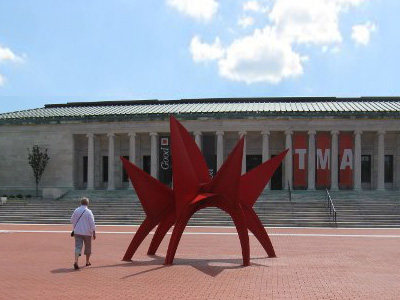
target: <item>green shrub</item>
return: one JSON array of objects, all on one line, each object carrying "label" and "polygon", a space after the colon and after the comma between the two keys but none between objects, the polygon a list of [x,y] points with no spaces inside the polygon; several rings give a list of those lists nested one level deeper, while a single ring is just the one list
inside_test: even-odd
[{"label": "green shrub", "polygon": [[33,197],[29,194],[25,196],[25,197],[29,199],[29,198]]},{"label": "green shrub", "polygon": [[22,194],[18,194],[17,193],[16,198],[21,199],[23,198],[23,195]]},{"label": "green shrub", "polygon": [[9,195],[8,198],[13,199],[16,197],[13,195]]}]

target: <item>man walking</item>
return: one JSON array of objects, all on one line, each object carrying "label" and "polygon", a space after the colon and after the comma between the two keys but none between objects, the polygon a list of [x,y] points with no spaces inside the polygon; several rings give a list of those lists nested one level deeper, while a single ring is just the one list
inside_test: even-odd
[{"label": "man walking", "polygon": [[90,266],[91,244],[91,239],[96,240],[95,226],[95,222],[94,217],[92,211],[88,208],[89,202],[89,198],[83,197],[80,202],[81,206],[75,209],[74,213],[72,214],[71,221],[74,227],[73,231],[75,240],[75,256],[74,269],[79,269],[78,263],[78,259],[81,254],[83,243],[85,246],[84,253],[86,257],[86,266]]}]

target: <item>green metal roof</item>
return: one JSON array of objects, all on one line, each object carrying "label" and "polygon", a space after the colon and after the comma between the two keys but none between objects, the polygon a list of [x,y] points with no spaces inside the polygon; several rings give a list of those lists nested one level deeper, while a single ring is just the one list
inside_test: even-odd
[{"label": "green metal roof", "polygon": [[124,101],[81,102],[61,104],[49,104],[42,108],[0,114],[0,124],[33,122],[45,123],[56,121],[81,120],[81,121],[139,119],[164,118],[171,114],[189,118],[205,116],[219,118],[234,117],[263,116],[351,116],[376,117],[383,116],[400,117],[400,97],[377,97],[343,98],[326,97],[318,98],[236,98],[230,99],[226,98],[206,99],[158,100]]}]

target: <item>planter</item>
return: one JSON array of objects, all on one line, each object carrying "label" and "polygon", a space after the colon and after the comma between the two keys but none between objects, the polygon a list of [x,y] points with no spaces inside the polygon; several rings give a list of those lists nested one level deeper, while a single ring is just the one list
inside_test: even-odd
[{"label": "planter", "polygon": [[2,205],[6,203],[7,201],[7,197],[0,197],[0,205]]}]

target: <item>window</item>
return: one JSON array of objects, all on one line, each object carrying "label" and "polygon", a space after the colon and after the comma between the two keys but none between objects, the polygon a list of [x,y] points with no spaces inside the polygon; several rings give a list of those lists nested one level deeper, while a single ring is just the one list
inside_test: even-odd
[{"label": "window", "polygon": [[384,160],[384,182],[387,183],[393,183],[393,155],[385,155]]},{"label": "window", "polygon": [[361,182],[366,183],[371,183],[371,155],[362,155],[361,158]]},{"label": "window", "polygon": [[88,156],[83,156],[83,182],[86,183],[87,183],[88,179]]},{"label": "window", "polygon": [[103,172],[102,172],[103,177],[102,175],[103,178],[103,182],[108,182],[108,156],[103,156],[102,159],[102,168]]}]

